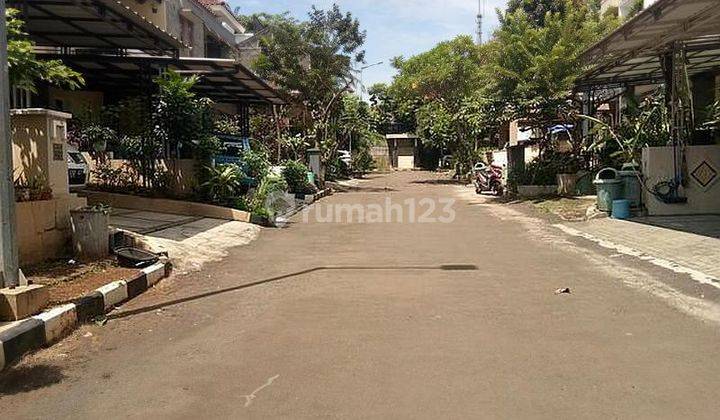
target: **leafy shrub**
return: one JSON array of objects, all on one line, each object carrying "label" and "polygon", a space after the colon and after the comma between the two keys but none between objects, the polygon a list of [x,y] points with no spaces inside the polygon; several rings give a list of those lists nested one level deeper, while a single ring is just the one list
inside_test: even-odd
[{"label": "leafy shrub", "polygon": [[37,176],[23,177],[18,178],[14,181],[15,195],[16,202],[31,201],[38,201],[49,200],[53,198],[52,190],[49,185],[47,179],[44,175],[35,175]]},{"label": "leafy shrub", "polygon": [[274,217],[278,209],[273,204],[275,203],[268,203],[268,198],[273,195],[281,193],[285,193],[288,189],[288,185],[284,178],[276,175],[267,175],[261,182],[256,190],[252,199],[252,211],[254,214],[266,216],[270,218]]},{"label": "leafy shrub", "polygon": [[270,163],[266,155],[263,153],[251,150],[244,153],[243,158],[246,175],[260,182],[267,176],[270,169]]},{"label": "leafy shrub", "polygon": [[74,136],[75,142],[79,144],[81,150],[84,150],[96,152],[103,152],[110,145],[115,143],[118,139],[116,132],[110,128],[96,123],[92,123],[78,127],[72,136]]},{"label": "leafy shrub", "polygon": [[214,130],[216,133],[230,135],[235,136],[239,136],[243,135],[242,123],[239,116],[233,116],[222,114],[215,116],[214,123]]},{"label": "leafy shrub", "polygon": [[236,197],[232,203],[231,202],[231,207],[234,209],[244,211],[250,211],[250,206],[247,200],[244,196],[240,196],[242,197]]},{"label": "leafy shrub", "polygon": [[292,193],[303,194],[310,194],[315,192],[315,188],[308,180],[307,174],[308,170],[307,166],[298,161],[287,161],[282,173],[285,180],[288,185],[288,191]]},{"label": "leafy shrub", "polygon": [[558,182],[556,180],[557,170],[550,165],[546,165],[537,159],[525,165],[524,168],[514,168],[509,174],[509,178],[508,182],[513,186],[522,185],[554,185]]},{"label": "leafy shrub", "polygon": [[326,174],[326,179],[330,181],[340,179],[349,179],[351,175],[351,168],[343,161],[339,158],[334,158],[329,161],[327,165]]},{"label": "leafy shrub", "polygon": [[557,174],[564,173],[576,173],[583,168],[583,160],[571,153],[550,151],[546,151],[542,156],[525,165],[524,168],[515,168],[510,170],[508,176],[508,182],[511,187],[519,185],[553,185],[557,184]]},{"label": "leafy shrub", "polygon": [[375,169],[375,162],[373,158],[368,149],[363,148],[352,157],[352,167],[353,171],[360,174],[364,174],[371,171]]},{"label": "leafy shrub", "polygon": [[210,167],[206,168],[207,172],[207,179],[201,186],[202,193],[211,201],[218,204],[225,205],[233,204],[242,193],[243,182],[245,175],[242,171],[239,166],[232,164],[220,165],[214,168]]},{"label": "leafy shrub", "polygon": [[126,165],[119,167],[113,167],[110,161],[106,160],[102,161],[98,161],[96,168],[91,172],[97,182],[96,187],[101,190],[111,192],[129,193],[138,187],[137,176],[133,172],[131,168]]}]

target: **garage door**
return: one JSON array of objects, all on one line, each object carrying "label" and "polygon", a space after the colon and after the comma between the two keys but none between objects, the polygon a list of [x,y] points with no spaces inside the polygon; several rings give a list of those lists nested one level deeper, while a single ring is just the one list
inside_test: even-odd
[{"label": "garage door", "polygon": [[398,156],[398,169],[412,169],[415,167],[414,162],[414,156]]}]

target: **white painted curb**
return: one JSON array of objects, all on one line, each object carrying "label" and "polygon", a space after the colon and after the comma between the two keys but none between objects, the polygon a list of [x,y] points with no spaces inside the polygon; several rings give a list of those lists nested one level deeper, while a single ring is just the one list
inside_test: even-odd
[{"label": "white painted curb", "polygon": [[128,299],[127,283],[124,281],[117,281],[99,288],[95,290],[103,295],[104,306],[106,310]]},{"label": "white painted curb", "polygon": [[[35,316],[17,322],[9,329],[2,332],[5,343],[0,339],[0,370],[21,359],[24,353],[50,345],[64,337],[81,323],[88,321],[109,311],[116,305],[129,299],[128,282],[133,285],[133,296],[136,296],[156,284],[169,273],[169,259],[165,258],[156,264],[142,270],[136,277],[131,280],[110,283],[79,299],[72,303],[53,308]],[[8,346],[7,352],[4,345]]]},{"label": "white painted curb", "polygon": [[65,336],[68,332],[74,329],[77,323],[76,304],[67,304],[62,306],[56,307],[33,317],[43,322],[45,331],[45,338],[46,344],[50,344]]},{"label": "white painted curb", "polygon": [[148,288],[153,286],[166,276],[166,262],[160,262],[153,265],[142,270],[146,277],[147,285]]}]

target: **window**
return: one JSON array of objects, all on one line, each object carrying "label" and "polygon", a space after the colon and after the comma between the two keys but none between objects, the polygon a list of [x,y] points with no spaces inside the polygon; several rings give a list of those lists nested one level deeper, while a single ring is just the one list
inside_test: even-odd
[{"label": "window", "polygon": [[23,88],[13,87],[11,88],[10,103],[10,109],[16,109],[31,108],[31,98],[32,96],[30,91]]}]

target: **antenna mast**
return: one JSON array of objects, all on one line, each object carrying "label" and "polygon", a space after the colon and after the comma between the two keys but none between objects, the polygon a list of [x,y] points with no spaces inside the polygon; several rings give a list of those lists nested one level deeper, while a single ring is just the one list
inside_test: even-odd
[{"label": "antenna mast", "polygon": [[478,4],[477,25],[477,31],[476,36],[478,45],[481,45],[483,42],[483,26],[484,4],[484,0],[478,0]]}]

